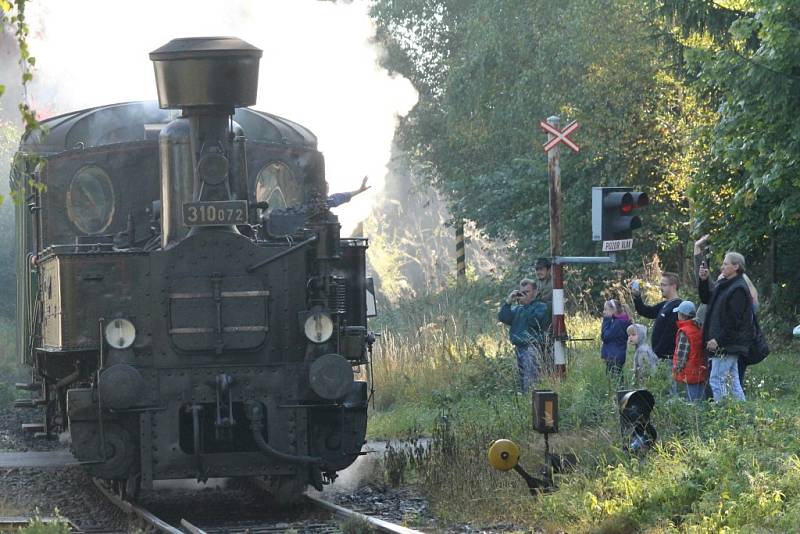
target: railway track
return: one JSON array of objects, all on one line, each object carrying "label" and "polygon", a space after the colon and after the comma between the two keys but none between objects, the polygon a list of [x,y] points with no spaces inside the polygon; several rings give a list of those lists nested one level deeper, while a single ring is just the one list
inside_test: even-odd
[{"label": "railway track", "polygon": [[[418,534],[422,532],[351,510],[315,496],[305,495],[303,501],[293,508],[291,513],[269,511],[263,506],[253,506],[238,495],[227,499],[224,492],[214,492],[211,499],[200,499],[199,503],[182,504],[191,507],[184,510],[168,503],[160,505],[163,510],[150,511],[159,505],[152,506],[123,499],[100,480],[94,480],[95,485],[108,500],[128,514],[135,516],[149,527],[165,534],[233,534],[237,533],[258,534],[292,532],[314,534],[330,534],[342,532],[340,524],[343,520],[369,525],[375,532],[394,534]],[[253,480],[255,488],[263,489],[258,480]],[[206,505],[207,500],[214,502]]]}]

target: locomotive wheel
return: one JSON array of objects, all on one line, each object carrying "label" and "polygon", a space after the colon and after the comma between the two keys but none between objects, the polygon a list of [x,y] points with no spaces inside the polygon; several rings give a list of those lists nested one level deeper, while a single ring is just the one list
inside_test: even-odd
[{"label": "locomotive wheel", "polygon": [[300,500],[307,486],[306,481],[296,476],[268,476],[264,479],[268,487],[268,490],[274,503],[279,506],[285,506],[295,504]]},{"label": "locomotive wheel", "polygon": [[122,480],[112,480],[110,486],[112,491],[123,500],[136,500],[139,494],[141,487],[141,477],[138,473]]},{"label": "locomotive wheel", "polygon": [[132,476],[127,478],[125,482],[125,488],[124,490],[127,498],[131,500],[135,500],[138,498],[141,488],[141,474],[137,473]]},{"label": "locomotive wheel", "polygon": [[[87,466],[90,473],[94,476],[105,479],[110,479],[124,483],[139,468],[135,465],[137,458],[137,449],[130,436],[129,432],[119,425],[110,422],[105,429],[105,462]],[[99,431],[86,442],[79,444],[86,447],[96,455],[102,455]]]},{"label": "locomotive wheel", "polygon": [[111,490],[115,495],[124,500],[126,498],[124,481],[116,480],[112,480],[109,485]]}]

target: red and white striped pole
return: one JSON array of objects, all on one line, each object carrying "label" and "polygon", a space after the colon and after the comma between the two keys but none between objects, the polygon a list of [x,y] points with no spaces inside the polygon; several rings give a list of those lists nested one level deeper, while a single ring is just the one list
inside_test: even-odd
[{"label": "red and white striped pole", "polygon": [[560,159],[560,149],[558,141],[561,136],[559,128],[560,120],[559,116],[551,116],[547,120],[548,143],[544,146],[548,160],[550,224],[550,251],[553,261],[553,321],[554,343],[553,350],[555,374],[559,378],[564,378],[566,374],[566,357],[564,345],[566,338],[566,331],[564,319],[563,267],[556,259],[561,255],[561,186]]},{"label": "red and white striped pole", "polygon": [[566,330],[564,310],[563,266],[558,260],[558,258],[554,258],[552,275],[553,273],[553,326],[554,342],[553,351],[556,378],[564,378],[566,375],[566,353],[564,344],[568,336]]},{"label": "red and white striped pole", "polygon": [[561,182],[559,157],[560,153],[559,146],[561,142],[577,154],[581,148],[572,140],[568,136],[579,128],[580,124],[576,121],[569,123],[563,130],[559,129],[560,121],[559,116],[550,116],[546,122],[540,120],[540,126],[548,135],[548,140],[543,146],[548,158],[549,195],[550,213],[550,244],[553,269],[553,318],[555,375],[563,379],[566,375],[566,354],[564,344],[568,338],[564,318],[563,264],[560,260],[561,254]]}]

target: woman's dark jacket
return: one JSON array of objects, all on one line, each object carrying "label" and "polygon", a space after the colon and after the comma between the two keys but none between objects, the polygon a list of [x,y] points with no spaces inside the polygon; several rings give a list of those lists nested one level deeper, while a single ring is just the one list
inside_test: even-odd
[{"label": "woman's dark jacket", "polygon": [[625,364],[628,335],[626,331],[631,322],[627,314],[623,313],[615,317],[603,317],[601,328],[601,337],[602,341],[601,356],[603,360],[612,361],[620,365]]},{"label": "woman's dark jacket", "polygon": [[712,291],[708,279],[700,280],[698,288],[701,302],[706,303],[708,306],[703,327],[703,346],[711,339],[715,339],[719,347],[716,352],[730,355],[741,356],[748,352],[754,336],[752,301],[748,287],[741,274],[729,279],[723,279],[718,281]]}]

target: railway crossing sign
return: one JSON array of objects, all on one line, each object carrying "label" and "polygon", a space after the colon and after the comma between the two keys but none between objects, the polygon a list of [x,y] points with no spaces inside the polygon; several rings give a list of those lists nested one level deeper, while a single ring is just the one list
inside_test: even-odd
[{"label": "railway crossing sign", "polygon": [[543,146],[545,152],[548,152],[562,142],[568,147],[576,153],[579,153],[580,147],[574,142],[568,136],[579,128],[580,124],[575,120],[568,124],[563,130],[561,130],[545,121],[540,121],[540,127],[553,136]]}]

